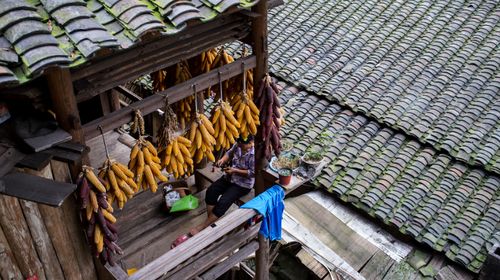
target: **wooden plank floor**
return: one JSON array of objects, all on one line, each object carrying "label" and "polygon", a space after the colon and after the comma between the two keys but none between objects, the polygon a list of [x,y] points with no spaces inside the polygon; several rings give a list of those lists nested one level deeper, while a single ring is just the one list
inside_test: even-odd
[{"label": "wooden plank floor", "polygon": [[[124,209],[115,211],[119,235],[118,245],[124,250],[124,254],[116,262],[121,263],[124,269],[136,268],[140,268],[169,251],[172,243],[177,237],[188,232],[194,227],[202,223],[206,217],[206,206],[204,202],[205,190],[194,195],[198,198],[200,203],[197,209],[187,212],[168,214],[162,208],[162,196],[160,190],[156,194],[146,191],[138,194],[125,205]],[[238,208],[233,204],[228,213]]]}]

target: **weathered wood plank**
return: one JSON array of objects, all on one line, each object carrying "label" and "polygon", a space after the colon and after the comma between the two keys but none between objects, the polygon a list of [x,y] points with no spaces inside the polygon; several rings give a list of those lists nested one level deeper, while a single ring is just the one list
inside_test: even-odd
[{"label": "weathered wood plank", "polygon": [[128,275],[127,274],[118,264],[114,266],[110,266],[109,264],[106,264],[105,268],[107,269],[116,280],[123,280],[128,279]]},{"label": "weathered wood plank", "polygon": [[159,277],[191,257],[199,251],[208,246],[235,228],[239,225],[255,215],[255,211],[251,209],[238,209],[221,218],[221,219],[214,223],[215,226],[206,228],[199,233],[155,260],[144,267],[131,276],[130,279],[154,279]]},{"label": "weathered wood plank", "polygon": [[72,184],[56,182],[52,180],[33,175],[18,172],[14,172],[0,178],[0,192],[9,195],[24,199],[57,207],[59,207],[68,196],[75,191],[76,185]]},{"label": "weathered wood plank", "polygon": [[360,273],[362,275],[367,279],[373,280],[382,279],[396,262],[389,257],[389,256],[382,251],[378,250],[361,270]]},{"label": "weathered wood plank", "polygon": [[259,247],[259,241],[253,241],[240,249],[234,254],[230,256],[225,260],[219,264],[212,268],[201,276],[200,278],[206,280],[214,280],[218,278],[218,277],[222,275],[234,266],[246,258],[251,254],[256,251]]},{"label": "weathered wood plank", "polygon": [[48,234],[37,204],[36,203],[24,200],[20,200],[20,204],[23,210],[24,216],[27,222],[39,258],[44,268],[47,279],[63,279],[63,273],[58,259],[55,253],[52,242]]},{"label": "weathered wood plank", "polygon": [[23,277],[14,257],[13,253],[10,247],[7,239],[3,231],[0,225],[0,279],[22,279]]},{"label": "weathered wood plank", "polygon": [[164,105],[163,99],[163,95],[168,95],[170,104],[172,104],[193,94],[192,85],[196,84],[197,89],[200,91],[218,83],[218,70],[222,72],[221,78],[224,81],[242,73],[241,64],[243,60],[248,68],[252,68],[256,65],[256,60],[254,56],[249,56],[209,72],[196,77],[190,80],[172,87],[155,95],[150,96],[132,104],[132,105],[111,113],[105,116],[92,121],[84,125],[84,132],[87,139],[93,138],[100,134],[98,127],[100,124],[104,132],[117,128],[123,124],[132,121],[134,109],[140,109],[143,115],[147,115],[160,108]]},{"label": "weathered wood plank", "polygon": [[[88,280],[97,279],[97,277],[90,249],[87,243],[83,227],[80,222],[78,206],[75,196],[69,196],[64,202],[61,208],[68,233],[72,238],[73,249],[75,253],[77,262],[81,272],[85,279]],[[69,183],[72,181],[70,171],[68,165],[64,162],[52,160],[51,165],[53,176],[56,181]]]},{"label": "weathered wood plank", "polygon": [[43,267],[39,259],[30,234],[28,226],[22,212],[22,210],[18,198],[2,195],[0,195],[0,223],[6,238],[14,256],[17,264],[24,278],[36,275],[40,279],[46,279]]},{"label": "weathered wood plank", "polygon": [[0,154],[0,177],[10,172],[17,162],[22,159],[25,155],[16,149],[12,147],[10,147],[6,145],[0,145],[0,149],[3,151]]},{"label": "weathered wood plank", "polygon": [[317,276],[321,279],[324,279],[329,273],[325,266],[323,265],[303,249],[301,249],[297,255],[296,255],[299,260],[307,267]]},{"label": "weathered wood plank", "polygon": [[[72,245],[67,241],[74,242],[72,237],[68,234],[66,222],[62,209],[50,207],[45,205],[39,205],[39,209],[42,216],[53,245],[62,268],[65,278],[70,279],[83,279],[77,260],[76,253],[74,250]],[[49,165],[41,171],[37,171],[26,169],[25,172],[32,174],[49,179],[49,178],[54,179],[50,165]]]},{"label": "weathered wood plank", "polygon": [[173,274],[167,274],[166,278],[175,279],[182,279],[180,278],[191,279],[205,271],[226,256],[249,241],[257,236],[260,226],[255,226],[253,227],[236,233],[219,242],[215,243],[212,247],[208,248],[207,253],[195,260],[189,260],[182,264],[182,268]]},{"label": "weathered wood plank", "polygon": [[[319,239],[349,263],[352,267],[358,271],[365,265],[374,253],[379,249],[348,227],[338,225],[344,225],[344,223],[313,200],[307,196],[300,196],[286,203],[286,211],[306,227],[313,231]],[[321,219],[317,218],[321,215]]]},{"label": "weathered wood plank", "polygon": [[34,153],[28,154],[21,160],[18,162],[16,166],[19,167],[24,168],[24,167],[39,171],[43,169],[43,168],[47,166],[52,158],[52,156],[50,153],[42,152],[37,152],[39,153]]}]

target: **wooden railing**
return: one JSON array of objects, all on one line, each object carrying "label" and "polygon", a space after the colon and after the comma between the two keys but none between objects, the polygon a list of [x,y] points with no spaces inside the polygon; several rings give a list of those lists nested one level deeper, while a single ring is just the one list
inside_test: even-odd
[{"label": "wooden railing", "polygon": [[[160,279],[191,279],[197,276],[202,279],[215,279],[224,273],[258,249],[258,243],[256,240],[260,224],[253,225],[252,227],[245,229],[241,226],[245,223],[257,213],[253,210],[240,208],[224,216],[212,225],[173,249],[143,267],[129,277],[123,269],[117,265],[113,267],[107,265],[106,267],[111,274],[117,279],[141,280]],[[229,257],[222,262],[220,262],[224,257]],[[236,249],[239,249],[236,253],[232,254]]]}]

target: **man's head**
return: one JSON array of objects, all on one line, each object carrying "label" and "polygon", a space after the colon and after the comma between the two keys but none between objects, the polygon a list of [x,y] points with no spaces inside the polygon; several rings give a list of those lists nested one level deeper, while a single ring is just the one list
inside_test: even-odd
[{"label": "man's head", "polygon": [[243,149],[246,150],[252,147],[254,139],[253,135],[248,135],[248,137],[244,138],[240,136],[237,140],[238,146]]}]

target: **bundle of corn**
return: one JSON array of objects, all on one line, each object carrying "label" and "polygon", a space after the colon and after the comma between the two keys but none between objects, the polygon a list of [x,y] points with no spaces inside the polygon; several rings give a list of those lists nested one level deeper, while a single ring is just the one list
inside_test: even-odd
[{"label": "bundle of corn", "polygon": [[211,121],[214,126],[214,136],[216,140],[215,150],[218,151],[222,149],[229,149],[239,136],[238,128],[240,128],[240,124],[234,116],[234,112],[228,102],[219,100],[218,104],[214,107]]},{"label": "bundle of corn", "polygon": [[158,134],[159,152],[159,157],[161,161],[161,167],[165,169],[176,178],[179,178],[183,176],[190,176],[194,170],[192,156],[189,150],[192,142],[178,133],[177,118],[167,102],[164,108],[164,119]]},{"label": "bundle of corn", "polygon": [[119,210],[123,208],[126,201],[134,196],[134,194],[140,189],[137,185],[134,180],[134,173],[130,170],[124,165],[112,159],[107,158],[99,172],[99,177],[104,183],[107,193],[108,201],[111,205],[116,199],[118,206]]},{"label": "bundle of corn", "polygon": [[215,158],[213,154],[214,145],[216,144],[216,139],[212,136],[215,132],[211,122],[209,120],[204,114],[197,113],[195,119],[192,123],[189,132],[189,139],[192,144],[189,150],[191,155],[194,155],[194,162],[199,163],[205,157],[207,157],[209,161],[215,161]]},{"label": "bundle of corn", "polygon": [[254,103],[247,94],[241,93],[233,98],[233,108],[236,113],[236,118],[240,126],[239,130],[240,134],[243,138],[247,138],[249,134],[256,135],[257,131],[257,126],[260,125],[259,116],[259,110]]},{"label": "bundle of corn", "polygon": [[156,92],[162,91],[166,89],[167,87],[167,79],[166,81],[167,75],[167,71],[165,70],[158,70],[158,71],[151,73],[151,77],[153,85],[153,90]]},{"label": "bundle of corn", "polygon": [[[190,96],[181,100],[174,105],[174,110],[178,117],[179,122],[181,129],[185,129],[187,124],[191,120],[191,116],[193,109],[194,96]],[[177,64],[175,72],[175,84],[179,84],[186,81],[190,80],[192,77],[187,62],[184,61]]]},{"label": "bundle of corn", "polygon": [[156,179],[164,182],[169,180],[159,171],[161,170],[160,161],[156,148],[143,136],[144,132],[144,121],[140,112],[141,111],[136,110],[135,117],[136,120],[132,126],[133,129],[138,127],[140,135],[133,147],[130,154],[130,160],[128,166],[133,173],[138,187],[141,187],[145,190],[149,188],[152,192],[156,192],[158,187]]},{"label": "bundle of corn", "polygon": [[87,237],[93,248],[93,250],[100,259],[103,264],[109,262],[110,265],[114,266],[113,254],[122,254],[123,252],[115,242],[118,240],[117,230],[114,225],[116,218],[112,215],[113,209],[111,205],[107,200],[104,182],[97,177],[91,167],[87,166],[83,166],[83,170],[79,175],[77,181],[79,192],[79,200],[84,218],[82,218],[86,232]]},{"label": "bundle of corn", "polygon": [[262,137],[264,141],[264,145],[260,147],[260,151],[256,151],[269,160],[273,149],[275,155],[279,156],[281,149],[281,140],[279,132],[279,128],[283,123],[283,116],[279,100],[277,96],[280,91],[272,81],[270,76],[267,74],[261,82],[257,97],[258,106],[261,113],[260,118],[262,125],[260,128]]}]

